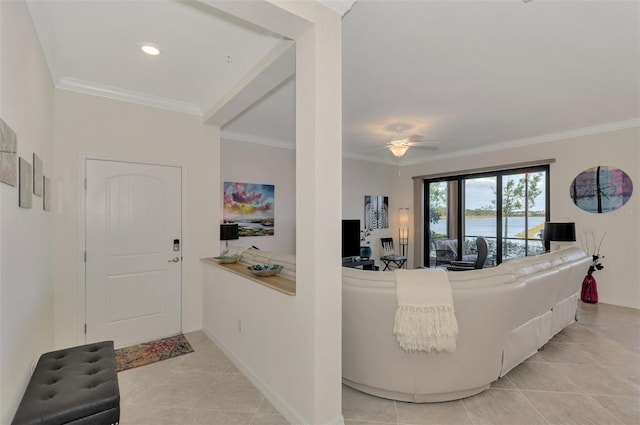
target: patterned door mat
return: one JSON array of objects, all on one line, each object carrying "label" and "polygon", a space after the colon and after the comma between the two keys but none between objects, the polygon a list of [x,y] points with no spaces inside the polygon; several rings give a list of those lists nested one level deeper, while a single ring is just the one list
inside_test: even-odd
[{"label": "patterned door mat", "polygon": [[117,366],[117,372],[153,363],[193,352],[194,350],[182,333],[175,336],[126,347],[115,350]]}]

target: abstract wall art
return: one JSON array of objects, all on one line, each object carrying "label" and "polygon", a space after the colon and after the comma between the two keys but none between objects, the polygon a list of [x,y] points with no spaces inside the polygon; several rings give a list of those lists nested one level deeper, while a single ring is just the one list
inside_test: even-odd
[{"label": "abstract wall art", "polygon": [[20,156],[19,161],[19,207],[24,208],[32,208],[32,184],[33,172],[32,165],[22,158]]},{"label": "abstract wall art", "polygon": [[17,184],[17,138],[15,132],[0,118],[0,182],[16,187]]},{"label": "abstract wall art", "polygon": [[50,211],[51,209],[51,181],[48,177],[44,176],[43,177],[43,207],[44,211]]},{"label": "abstract wall art", "polygon": [[223,191],[223,219],[225,223],[238,223],[240,237],[259,236],[270,236],[274,235],[275,185],[232,182],[224,182]]},{"label": "abstract wall art", "polygon": [[606,166],[597,166],[583,171],[575,177],[570,186],[570,195],[575,205],[585,211],[592,213],[607,213],[615,210],[621,207],[631,198],[633,190],[633,185],[630,177],[622,170],[617,168]]},{"label": "abstract wall art", "polygon": [[40,157],[34,153],[33,156],[33,191],[34,195],[39,196],[43,196],[43,163]]},{"label": "abstract wall art", "polygon": [[379,196],[365,195],[364,216],[364,225],[365,229],[381,229],[389,227],[389,202],[387,196]]}]

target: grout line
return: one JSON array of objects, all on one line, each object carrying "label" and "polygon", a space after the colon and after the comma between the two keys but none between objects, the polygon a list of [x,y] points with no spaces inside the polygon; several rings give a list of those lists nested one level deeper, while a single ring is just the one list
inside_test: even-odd
[{"label": "grout line", "polygon": [[397,425],[399,425],[400,424],[399,419],[398,411],[397,406],[397,401],[395,400],[393,400],[394,404],[394,408],[395,416],[396,420],[395,421]]},{"label": "grout line", "polygon": [[[476,424],[465,403],[464,399],[460,399],[460,401],[472,425],[476,425]],[[482,394],[481,392],[480,394]]]},{"label": "grout line", "polygon": [[540,417],[547,423],[545,424],[549,424],[551,423],[547,417],[540,411],[536,408],[536,407],[526,396],[522,391],[518,390],[522,397],[524,397],[528,404],[533,408],[535,412],[537,412]]}]

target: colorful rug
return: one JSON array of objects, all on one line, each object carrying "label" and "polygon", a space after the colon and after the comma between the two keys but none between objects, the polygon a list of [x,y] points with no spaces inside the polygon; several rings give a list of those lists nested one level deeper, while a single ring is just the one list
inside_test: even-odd
[{"label": "colorful rug", "polygon": [[117,366],[117,371],[121,371],[145,365],[190,353],[194,351],[184,335],[180,334],[175,336],[122,348],[115,350]]}]

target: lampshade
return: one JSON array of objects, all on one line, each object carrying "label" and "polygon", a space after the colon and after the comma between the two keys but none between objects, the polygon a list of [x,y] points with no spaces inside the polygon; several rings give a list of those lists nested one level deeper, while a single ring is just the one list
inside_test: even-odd
[{"label": "lampshade", "polygon": [[402,157],[406,152],[409,148],[409,145],[403,144],[395,144],[389,146],[389,149],[395,157]]},{"label": "lampshade", "polygon": [[401,228],[407,228],[409,223],[409,208],[400,208],[399,211],[399,224]]},{"label": "lampshade", "polygon": [[571,222],[560,223],[546,222],[544,226],[544,235],[545,247],[547,251],[550,250],[550,241],[561,242],[571,242],[576,241],[575,228],[575,223]]},{"label": "lampshade", "polygon": [[239,229],[237,223],[229,224],[220,224],[220,240],[225,240],[223,241],[239,239]]}]

